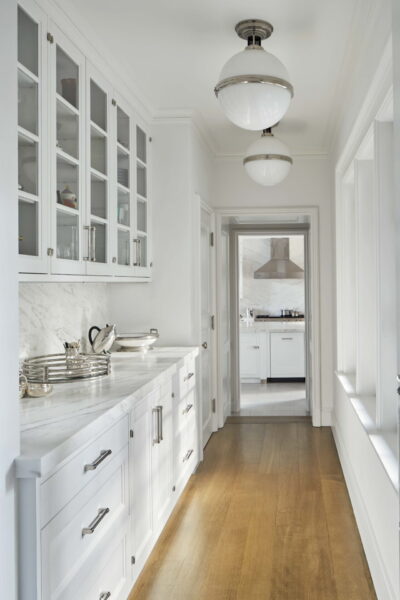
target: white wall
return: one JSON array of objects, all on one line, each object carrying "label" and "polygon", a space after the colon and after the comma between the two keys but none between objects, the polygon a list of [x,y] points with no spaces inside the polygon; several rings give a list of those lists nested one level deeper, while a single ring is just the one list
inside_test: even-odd
[{"label": "white wall", "polygon": [[20,334],[20,358],[51,353],[63,353],[63,342],[80,340],[82,351],[89,351],[88,336],[88,330],[93,324],[101,328],[111,321],[110,296],[110,288],[112,284],[100,283],[19,283]]},{"label": "white wall", "polygon": [[153,282],[141,284],[112,284],[111,289],[112,318],[120,332],[130,332],[147,330],[151,327],[159,328],[160,335],[159,345],[187,345],[199,343],[198,311],[199,305],[198,278],[198,238],[200,233],[199,208],[196,204],[195,193],[199,193],[206,202],[210,193],[212,166],[207,149],[190,123],[184,120],[154,124],[152,135],[152,161],[154,174],[153,191]]},{"label": "white wall", "polygon": [[322,407],[327,420],[332,406],[334,361],[333,360],[333,341],[334,305],[333,301],[334,279],[333,234],[333,177],[331,165],[326,157],[294,157],[294,163],[288,178],[281,184],[271,188],[262,187],[248,178],[240,159],[219,159],[217,163],[213,196],[214,206],[218,208],[254,208],[307,207],[315,206],[319,208],[320,244],[320,272],[321,308],[320,315],[321,347],[321,387]]},{"label": "white wall", "polygon": [[16,48],[17,35],[16,22],[16,0],[1,0],[0,5],[0,63],[1,85],[0,138],[0,199],[2,207],[3,217],[0,221],[1,290],[0,299],[0,328],[2,332],[2,343],[0,353],[0,377],[1,383],[0,406],[0,596],[8,600],[15,600],[17,596],[16,585],[16,537],[14,459],[19,454],[19,405],[17,388],[18,378],[18,299],[17,276],[17,242],[18,236],[16,191],[17,187],[16,138],[17,109]]},{"label": "white wall", "polygon": [[[352,394],[345,391],[341,383],[337,381],[335,388],[333,416],[333,430],[357,522],[377,594],[379,600],[396,600],[400,599],[399,582],[399,501],[398,492],[384,467],[381,457],[376,449],[380,436],[379,431],[371,434],[362,423],[352,401]],[[390,26],[390,2],[384,1],[379,3],[379,12],[376,16],[375,23],[371,23],[373,35],[366,38],[364,46],[360,47],[359,61],[353,70],[355,79],[350,82],[348,88],[343,95],[343,119],[338,120],[336,142],[333,151],[335,161],[341,157],[343,152],[351,159],[350,151],[355,151],[371,122],[360,123],[359,127],[352,131],[357,115],[371,115],[372,119],[379,106],[378,95],[387,93],[377,86],[375,100],[368,93],[369,88],[374,89],[374,75],[384,47],[389,40]],[[400,38],[400,20],[396,27]],[[338,230],[338,236],[344,234]],[[386,451],[389,458],[391,453]]]}]

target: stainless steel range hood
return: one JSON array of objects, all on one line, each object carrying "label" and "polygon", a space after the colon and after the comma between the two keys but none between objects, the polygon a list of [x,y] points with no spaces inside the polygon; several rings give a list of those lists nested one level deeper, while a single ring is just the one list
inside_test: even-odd
[{"label": "stainless steel range hood", "polygon": [[261,267],[254,272],[254,279],[300,279],[304,278],[304,270],[289,259],[289,238],[271,238],[271,259]]}]

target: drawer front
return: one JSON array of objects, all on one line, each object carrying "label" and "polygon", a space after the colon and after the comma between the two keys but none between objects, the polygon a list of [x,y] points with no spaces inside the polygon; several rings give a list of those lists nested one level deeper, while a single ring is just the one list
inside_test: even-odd
[{"label": "drawer front", "polygon": [[196,383],[195,357],[187,357],[183,366],[179,370],[179,392],[180,398],[183,398],[190,390],[194,388]]},{"label": "drawer front", "polygon": [[175,435],[179,434],[180,432],[189,427],[192,427],[195,420],[195,390],[191,390],[186,394],[184,398],[179,401],[174,407],[174,427]]},{"label": "drawer front", "polygon": [[40,486],[41,515],[41,528],[53,518],[81,489],[96,478],[112,459],[128,442],[129,428],[128,415],[98,437],[89,445],[84,448],[81,452],[57,471]]},{"label": "drawer front", "polygon": [[174,477],[176,489],[180,493],[193,471],[197,463],[197,439],[195,423],[192,427],[184,430],[178,435],[175,441],[174,470]]},{"label": "drawer front", "polygon": [[128,447],[126,446],[93,482],[82,490],[41,532],[43,600],[56,600],[70,584],[76,576],[86,560],[89,560],[93,553],[103,553],[107,545],[105,539],[119,528],[123,522],[127,521],[129,513],[128,506],[127,481]]},{"label": "drawer front", "polygon": [[60,600],[76,600],[80,598],[87,600],[125,600],[129,590],[129,565],[128,528],[124,527],[122,539],[118,539],[117,543],[113,540],[107,547],[106,551],[96,556],[93,564],[81,570],[79,574],[57,599]]}]

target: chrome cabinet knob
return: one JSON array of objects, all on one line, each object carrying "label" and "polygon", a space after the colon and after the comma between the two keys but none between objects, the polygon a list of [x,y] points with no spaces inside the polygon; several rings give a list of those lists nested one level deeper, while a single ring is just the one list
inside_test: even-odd
[{"label": "chrome cabinet knob", "polygon": [[208,348],[208,346],[207,342],[203,342],[202,345],[203,348],[206,349]]}]

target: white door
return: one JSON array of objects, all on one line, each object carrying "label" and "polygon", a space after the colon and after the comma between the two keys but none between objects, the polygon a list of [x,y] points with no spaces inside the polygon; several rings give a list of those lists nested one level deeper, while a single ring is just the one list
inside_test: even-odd
[{"label": "white door", "polygon": [[210,437],[213,429],[213,375],[212,371],[213,359],[213,347],[212,322],[214,318],[212,314],[212,258],[211,233],[211,216],[208,211],[203,208],[201,210],[201,337],[202,346],[201,353],[201,403],[202,411],[203,449]]}]

